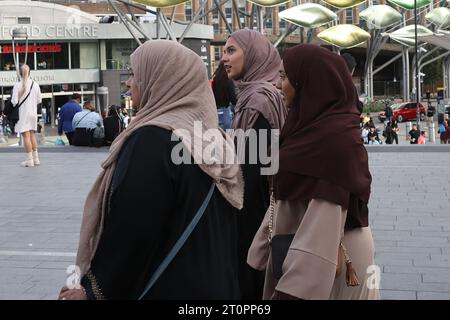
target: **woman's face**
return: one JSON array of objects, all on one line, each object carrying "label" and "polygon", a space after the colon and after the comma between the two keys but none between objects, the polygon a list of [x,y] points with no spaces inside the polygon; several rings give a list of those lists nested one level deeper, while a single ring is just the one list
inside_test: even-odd
[{"label": "woman's face", "polygon": [[133,106],[140,106],[140,100],[141,98],[139,88],[134,78],[134,74],[132,70],[130,68],[129,73],[129,78],[126,82],[126,84],[129,89],[129,93],[131,93],[131,97],[133,102]]},{"label": "woman's face", "polygon": [[237,80],[241,78],[241,75],[243,71],[244,63],[244,52],[242,48],[240,48],[236,41],[230,37],[227,41],[225,45],[222,60],[229,79]]},{"label": "woman's face", "polygon": [[296,93],[294,88],[287,77],[285,72],[283,63],[282,61],[280,68],[280,78],[278,82],[277,83],[277,87],[282,93],[284,102],[287,107],[290,107],[292,104]]}]

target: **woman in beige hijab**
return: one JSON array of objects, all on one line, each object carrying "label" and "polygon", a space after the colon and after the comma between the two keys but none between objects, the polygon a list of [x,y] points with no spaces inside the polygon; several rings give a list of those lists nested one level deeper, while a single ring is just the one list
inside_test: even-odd
[{"label": "woman in beige hijab", "polygon": [[[246,131],[252,129],[256,139],[250,138],[245,141],[245,161],[242,165],[245,183],[244,207],[239,217],[239,242],[238,246],[239,262],[239,274],[242,299],[254,300],[262,298],[264,275],[248,266],[246,262],[247,253],[253,238],[261,223],[269,203],[269,194],[267,176],[261,174],[264,165],[260,155],[268,154],[272,136],[272,129],[281,130],[286,116],[286,111],[281,94],[275,86],[279,76],[280,57],[277,51],[268,39],[258,31],[244,29],[233,33],[227,41],[222,59],[229,78],[234,80],[238,89],[237,103],[235,107],[235,115],[232,125],[233,129]],[[238,138],[238,155],[242,152]]]},{"label": "woman in beige hijab", "polygon": [[[243,205],[243,182],[238,164],[223,164],[222,153],[228,157],[226,163],[234,163],[234,144],[219,128],[214,98],[209,85],[206,69],[200,57],[190,50],[175,42],[163,40],[145,42],[131,55],[132,74],[128,81],[134,104],[138,106],[137,114],[127,129],[118,136],[112,145],[110,155],[102,165],[103,169],[87,198],[83,215],[77,261],[81,274],[81,288],[75,289],[62,288],[59,299],[137,299],[142,295],[149,280],[191,221],[204,200],[213,182],[215,190],[201,219],[178,253],[150,290],[143,295],[143,299],[234,299],[238,297],[238,287],[236,267],[236,211]],[[204,134],[207,129],[211,134]]]}]

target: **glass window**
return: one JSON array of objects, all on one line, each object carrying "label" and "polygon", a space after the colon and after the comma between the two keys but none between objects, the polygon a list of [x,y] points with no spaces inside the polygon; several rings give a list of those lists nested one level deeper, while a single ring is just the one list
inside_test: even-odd
[{"label": "glass window", "polygon": [[[279,25],[281,30],[284,31],[286,27],[286,23],[285,20],[281,19],[279,19]],[[287,9],[286,5],[283,5],[279,6],[279,12],[280,12]]]},{"label": "glass window", "polygon": [[37,61],[37,70],[46,69],[69,69],[69,54],[68,43],[39,43],[35,45],[35,49]]},{"label": "glass window", "polygon": [[98,58],[98,44],[96,43],[80,43],[80,69],[94,68],[98,68],[99,67]]},{"label": "glass window", "polygon": [[70,44],[71,48],[71,68],[74,69],[79,69],[80,67],[80,44],[78,43],[72,43]]},{"label": "glass window", "polygon": [[71,59],[72,69],[90,69],[99,67],[99,60],[98,53],[99,51],[97,42],[87,42],[85,43],[71,43]]},{"label": "glass window", "polygon": [[216,61],[220,61],[221,57],[221,53],[222,51],[220,46],[215,46],[214,49],[215,59]]},{"label": "glass window", "polygon": [[12,53],[3,53],[3,50],[1,54],[0,52],[0,60],[1,70],[4,71],[10,71],[15,70],[15,64],[14,60],[13,55]]},{"label": "glass window", "polygon": [[347,9],[346,10],[346,23],[348,24],[352,24],[353,22],[353,8],[349,8]]},{"label": "glass window", "polygon": [[226,8],[225,9],[225,14],[227,22],[231,24],[232,22],[232,8],[230,7]]},{"label": "glass window", "polygon": [[127,40],[122,40],[106,41],[106,63],[107,69],[125,70],[129,68],[130,64],[130,56],[137,47],[137,43],[134,40],[131,39]]}]

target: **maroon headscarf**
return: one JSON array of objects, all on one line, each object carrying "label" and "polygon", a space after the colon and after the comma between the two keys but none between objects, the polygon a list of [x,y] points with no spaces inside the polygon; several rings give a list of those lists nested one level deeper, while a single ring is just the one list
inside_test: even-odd
[{"label": "maroon headscarf", "polygon": [[233,33],[230,37],[233,38],[244,51],[244,64],[241,79],[237,80],[236,84],[238,88],[238,99],[235,109],[235,117],[233,121],[233,128],[246,130],[252,128],[260,113],[268,121],[272,129],[281,129],[284,123],[286,112],[281,94],[275,86],[279,78],[279,70],[281,63],[281,59],[276,49],[266,37],[260,33],[256,31],[248,29],[243,29]]},{"label": "maroon headscarf", "polygon": [[316,45],[302,44],[286,50],[283,56],[283,63],[287,77],[297,92],[281,134],[280,143],[279,172],[274,178],[275,197],[281,200],[297,199],[309,201],[314,198],[327,200],[348,209],[346,225],[346,229],[368,225],[368,210],[367,205],[370,194],[371,176],[368,167],[368,156],[360,137],[359,118],[353,82],[343,59],[338,55]]}]

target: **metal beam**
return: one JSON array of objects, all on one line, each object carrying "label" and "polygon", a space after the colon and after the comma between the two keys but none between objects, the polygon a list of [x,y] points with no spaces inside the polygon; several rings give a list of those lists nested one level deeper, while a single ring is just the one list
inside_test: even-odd
[{"label": "metal beam", "polygon": [[226,18],[226,16],[220,7],[222,5],[220,4],[219,4],[218,0],[214,0],[214,2],[217,8],[218,12],[223,20],[226,26],[226,27],[230,34],[234,32],[233,31]]},{"label": "metal beam", "polygon": [[[446,51],[438,56],[431,59],[425,62],[419,66],[418,73],[416,74],[420,75],[422,69],[427,65],[440,59],[449,55],[450,53],[450,51]],[[416,93],[417,94],[419,95],[420,89],[421,91],[421,86],[420,81],[418,81],[419,85],[418,84],[418,89]]]},{"label": "metal beam", "polygon": [[131,29],[126,20],[123,18],[122,13],[121,13],[113,2],[112,0],[108,0],[108,2],[116,13],[122,22],[128,30],[140,47],[141,44],[142,46],[142,42],[140,40],[134,33]]},{"label": "metal beam", "polygon": [[199,20],[201,15],[202,11],[207,4],[207,1],[205,0],[198,9],[194,17],[190,22],[183,32],[178,41],[180,44],[183,41],[186,35],[193,25],[193,24]]},{"label": "metal beam", "polygon": [[238,0],[232,0],[233,11],[236,15],[238,23],[238,28],[241,29],[242,29],[242,24],[240,20],[239,11],[240,13],[239,8],[237,1]]},{"label": "metal beam", "polygon": [[162,11],[161,9],[159,12],[159,14],[160,20],[164,28],[169,35],[172,41],[177,41],[176,37],[168,23],[166,17]]},{"label": "metal beam", "polygon": [[298,26],[293,24],[289,24],[289,25],[286,29],[284,33],[280,37],[274,44],[275,49],[284,39],[298,28]]}]

